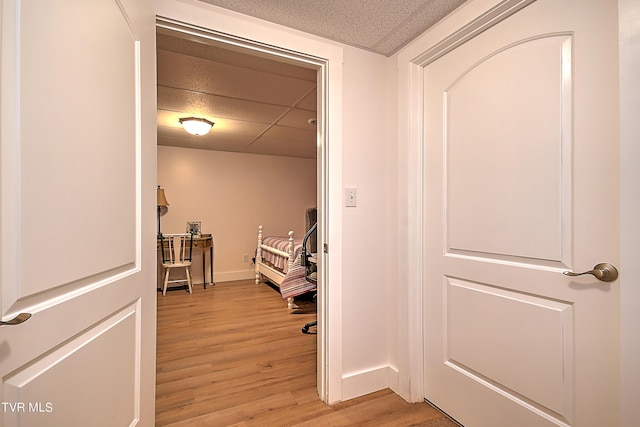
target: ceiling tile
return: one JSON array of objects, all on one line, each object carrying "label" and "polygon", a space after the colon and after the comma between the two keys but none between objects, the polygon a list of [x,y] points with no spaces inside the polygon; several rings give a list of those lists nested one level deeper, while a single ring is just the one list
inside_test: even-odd
[{"label": "ceiling tile", "polygon": [[283,156],[288,157],[311,158],[316,158],[317,152],[316,144],[291,144],[290,142],[279,139],[262,138],[249,146],[246,150],[246,152],[257,154]]},{"label": "ceiling tile", "polygon": [[245,135],[233,134],[210,134],[199,136],[189,135],[186,137],[169,132],[167,132],[158,137],[158,145],[166,145],[200,149],[212,150],[231,151],[238,152],[245,151],[251,144],[254,138]]},{"label": "ceiling tile", "polygon": [[316,144],[317,132],[315,126],[304,129],[281,126],[273,126],[266,131],[262,137],[266,139],[277,139],[286,142],[286,141],[314,145]]},{"label": "ceiling tile", "polygon": [[296,104],[296,107],[302,109],[315,112],[317,109],[317,89],[308,93],[300,102]]},{"label": "ceiling tile", "polygon": [[315,82],[291,78],[274,74],[201,59],[166,51],[157,51],[158,69],[158,85],[235,98],[286,106],[292,105],[304,98],[308,93],[315,90]]},{"label": "ceiling tile", "polygon": [[316,119],[316,115],[315,111],[311,111],[298,109],[290,109],[277,123],[278,125],[291,128],[297,128],[310,130],[315,133],[316,131],[316,126],[309,123],[309,119]]},{"label": "ceiling tile", "polygon": [[158,109],[180,113],[182,118],[186,115],[194,115],[212,119],[218,118],[234,119],[240,121],[253,121],[268,124],[272,123],[288,111],[290,107],[269,104],[197,92],[159,86],[157,92],[158,102],[157,100]]}]

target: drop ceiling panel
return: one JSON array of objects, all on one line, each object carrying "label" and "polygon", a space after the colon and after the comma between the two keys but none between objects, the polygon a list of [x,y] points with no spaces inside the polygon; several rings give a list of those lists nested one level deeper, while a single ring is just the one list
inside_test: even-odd
[{"label": "drop ceiling panel", "polygon": [[164,145],[198,149],[237,152],[247,152],[251,146],[251,142],[255,139],[250,137],[236,134],[219,134],[215,135],[211,134],[202,136],[187,138],[179,137],[175,138],[163,135],[158,137],[158,145]]},{"label": "drop ceiling panel", "polygon": [[312,158],[316,158],[316,144],[302,143],[294,143],[280,139],[264,138],[264,137],[247,147],[246,152],[257,154],[273,155],[291,157]]},{"label": "drop ceiling panel", "polygon": [[298,108],[316,112],[317,106],[317,90],[313,90],[315,91],[310,92],[296,105]]},{"label": "drop ceiling panel", "polygon": [[185,117],[189,115],[205,116],[213,120],[223,118],[264,123],[267,124],[272,123],[288,111],[288,107],[262,103],[235,98],[226,97],[165,87],[158,87],[157,95],[158,99],[158,109],[180,113],[180,117]]},{"label": "drop ceiling panel", "polygon": [[158,51],[157,59],[158,63],[158,85],[236,98],[286,106],[294,104],[315,88],[315,82],[291,78],[274,74],[201,59],[165,51]]},{"label": "drop ceiling panel", "polygon": [[315,127],[308,129],[293,128],[282,126],[273,126],[266,131],[262,137],[264,140],[276,140],[285,142],[289,141],[290,142],[307,143],[314,144],[316,141],[316,131]]},{"label": "drop ceiling panel", "polygon": [[303,129],[312,130],[314,136],[316,131],[316,126],[309,123],[309,119],[316,119],[316,115],[315,111],[304,110],[300,109],[291,109],[279,120],[277,124],[282,126]]},{"label": "drop ceiling panel", "polygon": [[[316,127],[308,123],[309,119],[316,118],[316,70],[251,55],[241,49],[187,35],[182,39],[175,33],[165,29],[159,29],[157,44],[158,90],[157,94],[158,112],[158,144],[190,148],[286,156],[316,158]],[[209,134],[197,137],[187,134],[178,122],[180,118],[189,116],[204,117],[216,123]]]}]

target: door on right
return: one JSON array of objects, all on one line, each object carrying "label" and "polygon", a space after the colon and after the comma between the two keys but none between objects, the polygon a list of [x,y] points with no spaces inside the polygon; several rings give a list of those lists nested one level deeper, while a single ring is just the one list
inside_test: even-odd
[{"label": "door on right", "polygon": [[425,397],[467,427],[534,426],[619,426],[619,280],[608,281],[597,271],[577,277],[566,274],[588,272],[601,262],[619,266],[618,34],[616,2],[607,0],[537,0],[424,67],[424,265],[424,371]]}]

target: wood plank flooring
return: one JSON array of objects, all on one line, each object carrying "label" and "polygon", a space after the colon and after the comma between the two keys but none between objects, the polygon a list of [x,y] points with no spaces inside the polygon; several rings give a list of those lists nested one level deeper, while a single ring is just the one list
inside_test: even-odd
[{"label": "wood plank flooring", "polygon": [[348,426],[352,425],[453,427],[457,425],[427,403],[409,404],[388,389],[331,406],[320,401],[316,391],[316,335],[301,334],[301,327],[307,322],[315,319],[315,304],[309,299],[298,302],[299,310],[289,311],[278,292],[263,283],[257,285],[252,281],[221,282],[204,290],[201,284],[194,286],[193,295],[182,289],[168,291],[166,297],[158,292],[157,337],[156,426]]}]

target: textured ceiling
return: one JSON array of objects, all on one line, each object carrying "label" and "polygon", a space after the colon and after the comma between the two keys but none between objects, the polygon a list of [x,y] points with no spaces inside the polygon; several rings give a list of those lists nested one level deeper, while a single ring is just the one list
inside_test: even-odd
[{"label": "textured ceiling", "polygon": [[[246,50],[165,29],[157,30],[157,59],[158,145],[307,158],[316,158],[316,128],[308,120],[316,118],[316,71],[264,56],[258,57]],[[465,1],[463,0],[200,0],[202,1],[384,55],[392,54]],[[183,130],[178,119],[191,116],[204,117],[216,123],[211,132],[203,136],[192,136]]]},{"label": "textured ceiling", "polygon": [[201,0],[201,1],[265,20],[387,56],[392,55],[449,13],[466,1],[464,0],[281,0]]}]

